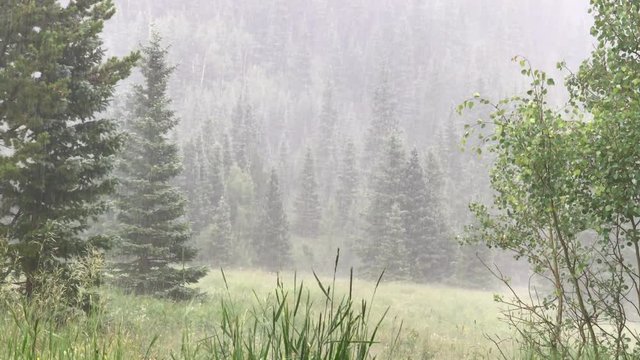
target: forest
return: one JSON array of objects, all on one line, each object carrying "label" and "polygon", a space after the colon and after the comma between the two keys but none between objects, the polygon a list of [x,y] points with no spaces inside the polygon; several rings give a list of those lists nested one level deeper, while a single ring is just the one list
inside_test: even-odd
[{"label": "forest", "polygon": [[0,330],[0,359],[314,359],[638,359],[640,355],[640,148],[640,1],[633,0],[349,0],[1,0],[0,5]]}]

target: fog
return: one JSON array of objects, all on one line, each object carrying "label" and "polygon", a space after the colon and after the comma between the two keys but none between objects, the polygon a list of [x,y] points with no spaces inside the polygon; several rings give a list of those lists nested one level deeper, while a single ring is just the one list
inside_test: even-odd
[{"label": "fog", "polygon": [[0,358],[290,359],[539,358],[632,358],[640,352],[640,320],[639,165],[638,66],[640,12],[637,2],[570,0],[75,0],[0,1],[0,329]]},{"label": "fog", "polygon": [[[118,12],[105,28],[104,41],[110,54],[123,55],[148,42],[149,34],[157,30],[168,48],[168,62],[177,66],[168,87],[179,122],[172,137],[180,145],[185,172],[179,185],[188,198],[187,216],[201,251],[200,261],[213,264],[221,259],[205,249],[215,236],[205,214],[212,205],[196,204],[210,185],[197,161],[207,158],[206,145],[237,151],[239,108],[249,108],[252,134],[249,138],[247,174],[223,175],[221,190],[230,207],[231,231],[234,240],[233,259],[222,263],[253,267],[255,259],[251,248],[256,231],[260,232],[258,220],[271,169],[275,170],[280,183],[295,268],[309,271],[311,267],[329,269],[336,249],[342,248],[344,267],[365,266],[363,258],[378,256],[363,250],[377,243],[369,231],[381,220],[370,220],[375,208],[375,182],[379,177],[379,154],[366,142],[383,142],[386,135],[374,134],[376,112],[387,105],[406,160],[415,147],[427,181],[433,207],[437,207],[438,230],[424,228],[425,236],[446,237],[448,271],[434,279],[456,283],[466,276],[456,273],[458,264],[476,260],[466,259],[456,240],[472,219],[467,208],[470,201],[490,199],[487,168],[492,159],[461,151],[462,126],[486,114],[479,110],[458,116],[453,109],[475,92],[494,100],[522,90],[527,82],[512,59],[515,55],[526,57],[534,67],[550,72],[560,82],[568,74],[556,71],[556,62],[563,61],[574,70],[590,51],[593,41],[588,34],[591,23],[587,1],[416,1],[248,0],[220,1],[117,1]],[[347,144],[353,144],[354,187],[348,210],[342,209],[340,182]],[[305,153],[313,159],[314,209],[301,210],[298,202],[303,201]],[[319,219],[311,236],[296,225],[305,216]],[[130,85],[120,85],[115,104],[123,104]],[[561,106],[566,99],[564,92],[552,90],[555,106]],[[484,254],[495,261],[509,256]],[[369,270],[382,271],[384,264]]]}]

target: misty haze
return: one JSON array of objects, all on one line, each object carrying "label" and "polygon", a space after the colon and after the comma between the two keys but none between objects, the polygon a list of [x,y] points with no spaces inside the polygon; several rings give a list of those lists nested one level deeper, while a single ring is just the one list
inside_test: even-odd
[{"label": "misty haze", "polygon": [[0,359],[243,359],[269,360],[464,359],[639,359],[640,351],[640,0],[0,0]]}]

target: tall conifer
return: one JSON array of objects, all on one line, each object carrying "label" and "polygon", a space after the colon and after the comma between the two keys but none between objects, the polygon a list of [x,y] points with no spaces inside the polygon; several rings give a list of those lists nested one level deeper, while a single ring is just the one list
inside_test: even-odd
[{"label": "tall conifer", "polygon": [[389,66],[386,62],[381,65],[379,80],[373,94],[372,105],[372,116],[370,126],[365,138],[365,149],[363,165],[369,166],[369,170],[374,170],[378,160],[383,151],[384,144],[387,138],[399,130],[399,121],[397,115],[397,108],[396,100],[390,77],[391,76]]},{"label": "tall conifer", "polygon": [[231,219],[230,208],[223,196],[214,212],[214,217],[210,220],[210,224],[205,231],[207,244],[204,246],[207,251],[206,255],[213,265],[220,267],[231,265],[235,262],[234,239],[231,227]]},{"label": "tall conifer", "polygon": [[296,219],[295,228],[297,233],[302,236],[309,237],[318,237],[319,229],[321,218],[321,212],[317,189],[317,184],[315,178],[315,167],[312,153],[310,149],[307,149],[301,176],[298,196],[295,203],[296,213]]},{"label": "tall conifer", "polygon": [[254,251],[255,249],[255,264],[265,269],[276,271],[289,266],[291,262],[289,234],[289,227],[288,222],[282,201],[282,195],[276,170],[272,169],[267,189],[261,218],[255,236]]},{"label": "tall conifer", "polygon": [[189,284],[197,282],[205,273],[204,269],[175,266],[193,259],[197,251],[187,244],[190,237],[189,225],[183,219],[185,212],[185,200],[182,195],[170,182],[182,171],[177,146],[168,139],[168,134],[178,122],[170,108],[170,100],[167,94],[167,82],[174,68],[166,63],[167,50],[162,47],[160,35],[153,33],[149,45],[143,48],[142,73],[145,81],[144,85],[136,86],[133,94],[131,116],[126,125],[130,135],[123,155],[121,170],[123,174],[119,205],[120,209],[119,219],[123,225],[123,240],[122,251],[124,258],[117,266],[120,284],[137,293],[182,299],[192,296],[195,290],[185,287]]},{"label": "tall conifer", "polygon": [[[392,242],[389,234],[398,234],[400,230],[389,228],[398,226],[397,222],[389,222],[390,214],[401,216],[401,208],[403,192],[403,175],[406,165],[405,153],[399,135],[394,133],[386,140],[380,160],[371,180],[370,203],[366,216],[365,243],[363,254],[363,263],[367,271],[371,274],[378,273],[389,263],[389,259],[380,263],[379,259],[388,257],[382,252],[389,252]],[[404,272],[397,269],[398,273],[389,272],[390,276],[398,277],[403,276]],[[402,239],[396,239],[403,247],[405,242],[404,230],[402,228]],[[406,254],[399,249],[393,254]],[[403,258],[396,261],[404,261],[408,260]],[[394,206],[399,208],[394,210]]]},{"label": "tall conifer", "polygon": [[353,224],[354,218],[354,208],[357,200],[358,184],[358,172],[356,166],[356,152],[354,143],[349,140],[346,144],[342,157],[338,177],[338,184],[336,194],[336,200],[338,215],[338,225],[344,228],[347,224]]},{"label": "tall conifer", "polygon": [[407,245],[411,250],[410,257],[408,260],[411,271],[413,277],[420,279],[425,275],[423,270],[425,258],[432,250],[428,241],[430,232],[434,230],[432,227],[434,219],[431,218],[431,206],[437,206],[430,203],[430,196],[427,186],[424,171],[420,163],[418,151],[414,148],[411,152],[407,166],[402,175],[403,179],[403,184],[402,203],[404,227],[406,232],[407,241]]},{"label": "tall conifer", "polygon": [[88,219],[104,212],[103,196],[112,192],[115,183],[109,175],[113,165],[113,158],[122,143],[114,121],[100,116],[109,103],[117,83],[128,76],[138,56],[134,54],[121,59],[111,58],[105,61],[101,34],[104,24],[114,13],[113,2],[106,0],[84,0],[81,6],[62,6],[57,0],[36,1],[0,1],[0,118],[2,123],[0,137],[0,191],[2,198],[0,209],[0,236],[7,240],[7,253],[15,267],[0,270],[2,277],[12,273],[24,279],[22,290],[29,296],[40,289],[39,275],[61,270],[70,285],[68,294],[77,295],[78,288],[73,281],[69,265],[73,260],[88,254],[92,245],[103,244],[104,237],[95,236],[86,241],[82,235],[88,226]]}]

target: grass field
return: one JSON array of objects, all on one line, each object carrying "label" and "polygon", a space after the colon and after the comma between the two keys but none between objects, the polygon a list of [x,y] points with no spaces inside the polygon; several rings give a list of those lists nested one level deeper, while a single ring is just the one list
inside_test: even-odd
[{"label": "grass field", "polygon": [[[224,316],[222,302],[231,303],[239,313],[248,312],[257,305],[274,300],[277,274],[248,270],[237,270],[226,273],[226,284],[220,271],[212,271],[198,286],[208,294],[205,301],[186,303],[173,303],[150,298],[124,295],[114,290],[104,290],[103,297],[105,305],[100,313],[87,319],[81,315],[61,326],[52,321],[41,321],[19,306],[14,306],[0,320],[0,359],[207,359],[207,344]],[[499,357],[484,333],[505,335],[506,329],[497,319],[498,310],[492,299],[491,292],[383,281],[378,288],[370,310],[371,322],[375,322],[389,309],[376,337],[377,343],[370,352],[381,359],[494,359]],[[298,275],[294,277],[298,285],[303,281],[309,290],[309,298],[314,304],[311,308],[321,310],[325,297],[312,274]],[[360,280],[353,280],[353,300],[363,298],[370,304],[376,283]],[[337,279],[335,297],[349,294],[349,280]],[[293,292],[294,274],[286,274],[279,276],[284,289]],[[333,279],[322,278],[325,287],[330,286]]]},{"label": "grass field", "polygon": [[[410,359],[473,359],[494,358],[493,347],[484,336],[485,332],[504,334],[504,325],[498,321],[498,311],[491,292],[470,290],[436,285],[423,285],[401,282],[387,282],[383,280],[380,285],[373,301],[374,314],[382,315],[388,307],[389,312],[383,325],[379,341],[389,344],[401,324],[401,349],[396,349]],[[254,290],[260,296],[265,296],[271,292],[276,281],[276,274],[252,271],[235,271],[227,275],[230,291],[235,297],[252,300]],[[362,280],[354,280],[354,297],[370,300],[376,283]],[[214,271],[203,280],[201,287],[214,294],[215,289],[224,289],[222,275]],[[315,284],[315,278],[310,274],[298,276],[298,280],[302,279],[309,285],[317,302],[322,302],[322,293]],[[338,292],[347,291],[349,287],[347,279],[340,279],[335,282]],[[282,277],[285,284],[293,284],[293,276],[289,274]],[[322,278],[323,283],[329,283],[332,279]]]}]

